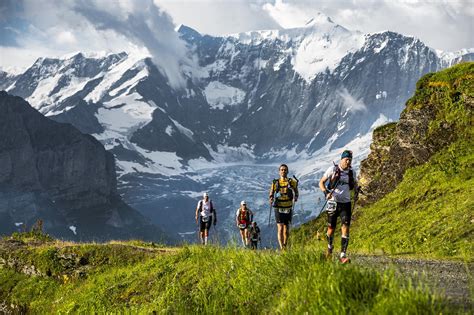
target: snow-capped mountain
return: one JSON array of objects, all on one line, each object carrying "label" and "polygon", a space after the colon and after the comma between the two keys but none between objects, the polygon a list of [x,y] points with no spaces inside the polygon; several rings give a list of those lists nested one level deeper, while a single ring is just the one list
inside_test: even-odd
[{"label": "snow-capped mountain", "polygon": [[18,76],[17,74],[13,74],[6,71],[0,69],[0,90],[5,90],[9,88],[11,84],[15,82],[17,80]]},{"label": "snow-capped mountain", "polygon": [[[60,59],[42,58],[8,85],[8,92],[23,97],[43,114],[57,121],[71,123],[83,132],[91,134],[103,143],[116,157],[119,177],[119,190],[127,202],[150,217],[165,230],[190,233],[194,228],[191,218],[200,192],[208,190],[214,193],[228,226],[232,224],[232,214],[239,199],[252,200],[258,208],[266,207],[266,195],[270,179],[278,175],[260,163],[297,162],[292,169],[302,177],[303,190],[309,197],[317,175],[337,157],[337,148],[350,144],[358,149],[360,158],[368,154],[370,131],[377,125],[398,118],[406,100],[412,95],[417,80],[425,74],[474,57],[474,49],[453,53],[438,52],[417,39],[388,31],[372,34],[354,32],[334,23],[325,15],[319,15],[301,28],[250,32],[222,37],[203,35],[186,26],[180,26],[179,33],[200,64],[196,69],[183,66],[182,73],[187,79],[187,86],[181,89],[171,87],[167,79],[148,56],[122,53],[91,57],[80,53]],[[314,196],[308,204],[304,217],[315,213],[316,202]]]}]

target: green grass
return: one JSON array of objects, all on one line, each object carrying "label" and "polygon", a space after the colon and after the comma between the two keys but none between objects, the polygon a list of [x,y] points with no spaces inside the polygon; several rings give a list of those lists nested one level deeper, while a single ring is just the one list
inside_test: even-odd
[{"label": "green grass", "polygon": [[[435,115],[430,124],[430,130],[423,143],[427,146],[435,145],[439,149],[425,164],[407,169],[402,180],[393,191],[373,204],[355,210],[351,231],[350,250],[369,253],[405,254],[421,257],[473,260],[474,244],[474,181],[473,177],[474,161],[473,120],[472,116],[474,93],[474,62],[461,64],[439,72],[426,75],[418,82],[415,94],[407,103],[406,111],[417,110],[434,111]],[[293,241],[295,245],[313,244],[318,230],[324,236],[326,219],[324,214],[322,217],[303,225],[293,233]],[[374,132],[374,137],[382,138],[386,134],[392,134],[397,125],[392,123],[378,128]],[[388,141],[379,145],[389,145],[393,139],[389,137],[380,141]],[[370,166],[375,169],[379,168],[379,164]],[[390,173],[385,177],[390,181]],[[376,163],[385,163],[380,160]]]},{"label": "green grass", "polygon": [[[398,279],[392,271],[381,272],[355,265],[342,265],[324,260],[321,255],[321,251],[308,248],[279,253],[272,251],[253,251],[225,248],[191,246],[175,249],[164,253],[157,248],[147,259],[134,259],[135,246],[130,246],[129,254],[123,256],[123,264],[110,264],[111,259],[91,267],[84,278],[66,278],[58,276],[27,276],[6,268],[0,269],[0,299],[15,305],[17,310],[33,313],[78,313],[127,312],[150,313],[154,311],[161,313],[203,314],[242,313],[284,314],[295,313],[367,314],[418,313],[437,314],[449,310],[442,299],[429,293],[423,286]],[[110,244],[92,244],[87,247],[75,245],[82,254],[106,251]],[[59,245],[44,246],[47,251],[61,250]],[[129,245],[123,244],[122,251]]]},{"label": "green grass", "polygon": [[[324,260],[321,255],[326,241],[315,241],[318,229],[324,239],[326,221],[324,216],[293,231],[290,240],[292,248],[288,252],[280,253],[269,251],[247,251],[230,248],[202,247],[193,246],[169,249],[156,244],[137,241],[102,244],[81,244],[57,242],[39,232],[40,228],[33,232],[15,234],[12,238],[18,244],[0,246],[0,299],[16,313],[146,313],[215,314],[229,313],[272,314],[445,314],[458,312],[438,296],[429,292],[424,285],[399,279],[392,269],[382,272],[356,265],[342,265]],[[472,110],[465,101],[474,96],[472,78],[474,63],[466,63],[435,74],[429,74],[420,80],[416,94],[407,104],[407,110],[419,110],[427,106],[436,106],[436,118],[431,124],[429,137],[439,137],[443,130],[455,131],[456,136],[424,164],[407,170],[402,181],[394,191],[372,205],[356,210],[351,232],[350,251],[398,254],[444,258],[457,258],[472,262],[474,232],[473,221],[474,197],[472,171],[474,163],[474,144],[472,140]],[[391,135],[396,126],[392,124],[377,130],[380,135]],[[33,270],[36,275],[25,275],[26,270]],[[392,139],[387,136],[386,144],[390,145]]]},{"label": "green grass", "polygon": [[[355,210],[351,226],[350,251],[369,253],[386,253],[396,255],[403,254],[420,257],[431,258],[457,259],[474,261],[474,212],[474,180],[473,176],[474,156],[474,142],[470,138],[458,140],[436,154],[425,164],[407,170],[401,183],[391,192],[375,203]],[[319,231],[323,240],[326,232],[326,217],[325,213],[319,218],[305,224],[292,232],[292,243],[298,246],[315,244],[317,231]]]},{"label": "green grass", "polygon": [[435,145],[439,150],[423,165],[407,169],[402,180],[395,190],[374,204],[360,210],[352,230],[351,246],[358,250],[373,252],[379,250],[393,254],[408,253],[420,256],[473,260],[474,218],[474,180],[472,174],[474,163],[473,118],[472,114],[474,94],[474,62],[467,62],[439,72],[426,75],[418,82],[415,94],[407,103],[405,111],[416,110],[434,110],[435,115],[429,126],[429,131],[424,142],[426,146]]},{"label": "green grass", "polygon": [[[472,124],[472,101],[474,98],[474,62],[466,62],[436,73],[431,73],[426,75],[418,81],[417,88],[413,97],[407,101],[405,111],[418,110],[425,108],[432,108],[436,110],[436,118],[430,123],[428,137],[448,137],[442,132],[449,132],[459,137],[467,137],[471,135]],[[468,98],[471,103],[468,105]]]},{"label": "green grass", "polygon": [[467,142],[459,140],[431,158],[429,162],[418,167],[407,170],[403,180],[393,192],[374,204],[359,210],[351,230],[351,248],[367,252],[375,252],[379,250],[393,254],[408,253],[426,257],[473,259],[473,252],[474,226],[472,222],[474,205],[474,179],[472,175],[472,168],[474,164],[473,142]]}]

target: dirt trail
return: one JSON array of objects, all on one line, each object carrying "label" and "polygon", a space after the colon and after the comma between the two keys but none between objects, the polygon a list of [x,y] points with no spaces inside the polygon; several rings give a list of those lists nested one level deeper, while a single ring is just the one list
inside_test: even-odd
[{"label": "dirt trail", "polygon": [[389,268],[393,268],[402,275],[414,279],[422,279],[428,283],[433,292],[444,294],[451,303],[463,306],[466,311],[474,311],[473,294],[473,278],[474,264],[461,262],[437,260],[431,260],[404,258],[393,258],[385,256],[379,256],[355,255],[352,255],[352,262],[356,264],[373,267],[384,270]]}]

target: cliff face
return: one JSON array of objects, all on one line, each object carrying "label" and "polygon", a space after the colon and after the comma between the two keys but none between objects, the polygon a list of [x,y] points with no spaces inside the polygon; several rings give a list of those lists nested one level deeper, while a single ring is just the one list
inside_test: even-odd
[{"label": "cliff face", "polygon": [[472,135],[469,130],[472,126],[472,114],[474,107],[474,62],[462,64],[437,73],[432,73],[425,76],[417,83],[417,88],[413,97],[407,102],[406,107],[401,114],[399,122],[379,127],[374,132],[370,155],[361,163],[360,180],[362,188],[366,194],[361,200],[362,204],[375,202],[394,189],[403,178],[405,172],[408,168],[425,163],[434,154],[456,140],[464,138],[468,141]]},{"label": "cliff face", "polygon": [[106,239],[112,237],[129,237],[140,227],[147,226],[142,235],[138,234],[134,237],[152,237],[152,226],[147,224],[144,218],[123,202],[116,192],[115,162],[112,154],[106,151],[100,143],[90,135],[85,135],[70,125],[58,123],[46,118],[34,109],[25,101],[19,97],[14,97],[0,91],[0,212],[1,219],[0,233],[10,233],[22,225],[31,226],[38,218],[43,220],[46,231],[61,237],[74,238],[79,236],[83,239]]}]

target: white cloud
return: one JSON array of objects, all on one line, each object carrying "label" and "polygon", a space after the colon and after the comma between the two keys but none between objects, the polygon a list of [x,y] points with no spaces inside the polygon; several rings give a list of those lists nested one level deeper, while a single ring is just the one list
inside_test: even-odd
[{"label": "white cloud", "polygon": [[191,27],[204,34],[215,35],[225,35],[249,31],[281,28],[278,23],[267,14],[261,6],[267,2],[266,0],[169,0],[153,0],[157,5],[165,10],[172,16],[173,20],[176,24],[184,24]]},{"label": "white cloud", "polygon": [[284,28],[289,28],[302,27],[309,20],[314,16],[312,10],[305,9],[302,7],[296,6],[289,3],[286,3],[281,0],[276,0],[275,4],[269,3],[263,4],[263,9],[276,21]]},{"label": "white cloud", "polygon": [[343,99],[343,104],[347,110],[354,112],[359,111],[365,111],[368,109],[367,108],[363,101],[360,98],[359,100],[353,97],[345,87],[337,92],[339,96]]},{"label": "white cloud", "polygon": [[176,88],[185,87],[186,83],[185,79],[181,73],[180,66],[182,64],[191,65],[191,69],[196,62],[190,56],[187,48],[185,44],[174,30],[175,26],[170,16],[155,5],[152,0],[145,0],[138,2],[131,0],[122,0],[118,2],[119,5],[111,10],[104,2],[91,0],[75,6],[75,10],[83,16],[99,30],[111,30],[122,35],[135,44],[145,46],[152,56],[154,62],[168,78],[171,86]]},{"label": "white cloud", "polygon": [[76,44],[77,42],[75,35],[72,32],[68,31],[60,31],[58,35],[57,34],[56,42],[59,44],[65,44],[69,45],[72,44]]},{"label": "white cloud", "polygon": [[[167,76],[171,85],[176,88],[184,86],[186,82],[180,72],[180,65],[185,64],[194,69],[195,62],[189,55],[185,44],[174,30],[175,26],[170,16],[155,5],[152,0],[135,1],[131,0],[119,0],[114,2],[97,0],[67,1],[52,0],[48,1],[23,0],[20,6],[23,10],[9,12],[12,18],[17,17],[17,24],[27,22],[27,26],[23,25],[24,30],[16,39],[17,47],[0,46],[1,61],[0,65],[5,66],[4,56],[12,56],[13,51],[26,53],[16,61],[9,58],[8,63],[14,62],[19,64],[19,60],[30,62],[23,67],[31,65],[35,58],[42,56],[55,57],[75,51],[89,52],[98,51],[116,52],[123,51],[133,51],[141,47],[146,47],[154,62],[163,74]],[[11,25],[16,30],[19,25]]]},{"label": "white cloud", "polygon": [[[214,35],[222,35],[246,31],[301,26],[310,18],[321,12],[330,17],[334,22],[352,30],[359,30],[365,33],[389,30],[418,37],[431,47],[448,51],[474,47],[474,6],[471,0],[408,1],[374,0],[300,0],[296,1],[276,0],[145,0],[141,1],[123,0],[104,1],[94,0],[20,0],[16,1],[0,1],[1,36],[0,41],[0,66],[30,66],[34,59],[41,56],[59,56],[75,51],[91,52],[96,51],[116,52],[121,51],[132,51],[138,47],[146,46],[155,61],[177,86],[184,83],[177,71],[179,63],[190,63],[192,69],[193,62],[187,55],[185,48],[173,30],[177,24],[185,24],[203,33]],[[84,19],[86,10],[96,12]]]}]

